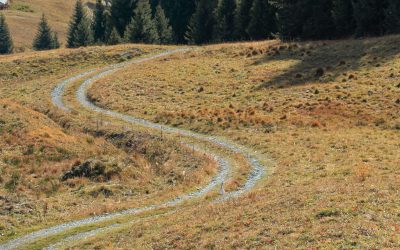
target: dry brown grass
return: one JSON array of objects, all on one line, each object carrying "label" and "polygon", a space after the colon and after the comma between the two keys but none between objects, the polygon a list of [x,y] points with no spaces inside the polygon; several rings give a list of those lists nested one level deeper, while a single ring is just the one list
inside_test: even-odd
[{"label": "dry brown grass", "polygon": [[195,208],[180,214],[141,223],[114,236],[87,247],[130,248],[275,248],[400,248],[399,222],[400,154],[400,107],[397,101],[400,97],[400,51],[398,47],[400,36],[390,37],[362,40],[330,41],[288,44],[276,41],[208,46],[194,51],[135,66],[126,71],[101,80],[88,93],[102,106],[158,122],[227,137],[273,158],[276,163],[275,172],[261,183],[261,187],[247,196],[229,203],[203,208]]},{"label": "dry brown grass", "polygon": [[[72,0],[13,0],[10,9],[3,11],[6,17],[13,39],[15,47],[19,50],[23,50],[31,48],[32,42],[37,30],[37,27],[43,12],[48,19],[50,26],[58,33],[60,41],[65,45],[66,37],[68,26],[73,10],[76,1]],[[95,1],[89,0],[83,3],[94,2]]]},{"label": "dry brown grass", "polygon": [[[119,125],[102,125],[98,127],[95,120],[84,114],[62,112],[51,104],[51,92],[61,80],[89,68],[101,67],[107,64],[120,62],[125,60],[121,54],[131,52],[133,57],[145,56],[150,53],[157,53],[162,47],[135,45],[123,45],[114,47],[95,47],[73,50],[64,49],[48,52],[34,52],[0,57],[0,94],[0,242],[21,233],[53,224],[85,217],[96,214],[161,202],[198,187],[209,181],[216,168],[215,162],[202,155],[192,153],[191,149],[184,148],[173,139],[155,136],[145,132],[132,132]],[[59,178],[78,162],[84,162],[93,159],[103,162],[108,169],[119,171],[109,179],[101,178],[75,178],[63,182]],[[128,139],[134,146],[126,147]],[[110,190],[112,195],[106,195]]]}]

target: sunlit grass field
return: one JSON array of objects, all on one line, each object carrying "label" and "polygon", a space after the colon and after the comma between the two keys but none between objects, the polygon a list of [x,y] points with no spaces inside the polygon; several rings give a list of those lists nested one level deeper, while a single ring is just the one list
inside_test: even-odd
[{"label": "sunlit grass field", "polygon": [[[126,61],[130,58],[138,58],[165,50],[168,47],[136,45],[123,45],[112,47],[96,47],[72,50],[63,49],[49,52],[31,52],[0,57],[0,236],[0,242],[31,231],[63,222],[149,204],[155,204],[195,189],[210,181],[216,170],[216,162],[205,155],[199,154],[181,145],[175,139],[140,130],[102,118],[72,110],[71,114],[58,109],[51,102],[51,92],[63,80],[87,69],[100,68],[107,65]],[[101,170],[101,175],[90,177],[80,177],[63,180],[62,177],[75,166],[83,166],[86,162]],[[73,97],[75,90],[71,88],[69,92]],[[81,108],[76,104],[75,109]]]},{"label": "sunlit grass field", "polygon": [[[72,243],[76,249],[209,248],[379,248],[400,248],[400,242],[400,60],[399,35],[379,38],[337,41],[291,42],[271,41],[227,44],[193,47],[190,51],[130,66],[94,83],[88,91],[88,97],[99,106],[155,122],[229,139],[249,148],[267,164],[266,175],[250,193],[225,203],[208,203],[208,196],[201,202],[182,207],[179,212],[133,222],[112,232]],[[71,114],[58,109],[51,103],[51,92],[61,81],[87,70],[151,55],[176,47],[136,45],[121,45],[110,47],[91,47],[72,50],[64,49],[46,52],[28,52],[0,57],[0,243],[40,228],[94,215],[166,201],[186,192],[194,190],[208,182],[216,172],[216,162],[205,155],[195,153],[178,142],[179,138],[133,126],[105,117],[100,117],[81,107],[76,101],[75,92],[82,81],[73,82],[68,86],[64,100],[72,109]],[[239,188],[248,177],[249,167],[242,156],[221,152],[232,160],[233,173],[224,188],[229,191]],[[93,178],[75,178],[64,181],[60,178],[73,167],[86,163],[103,165],[105,173]],[[209,144],[199,146],[211,149]],[[210,196],[219,196],[216,190]]]},{"label": "sunlit grass field", "polygon": [[227,44],[201,47],[186,53],[133,66],[123,72],[99,80],[89,91],[89,96],[97,105],[154,121],[160,123],[227,137],[249,147],[274,161],[274,165],[269,166],[270,174],[253,193],[232,202],[189,211],[148,222],[138,223],[105,240],[95,239],[87,247],[131,248],[260,248],[314,248],[400,248],[400,205],[399,201],[400,173],[400,61],[399,36],[389,37],[357,40],[287,43],[276,41]]}]

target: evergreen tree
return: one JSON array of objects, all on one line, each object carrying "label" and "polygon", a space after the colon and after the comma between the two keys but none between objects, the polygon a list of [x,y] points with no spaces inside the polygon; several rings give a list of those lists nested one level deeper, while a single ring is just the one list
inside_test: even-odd
[{"label": "evergreen tree", "polygon": [[251,18],[247,29],[247,33],[251,39],[257,40],[266,38],[270,38],[276,31],[275,11],[274,11],[272,6],[269,4],[267,0],[254,0],[252,7],[250,11],[250,16]]},{"label": "evergreen tree", "polygon": [[123,36],[127,26],[130,22],[133,16],[133,10],[135,9],[137,0],[112,0],[111,7],[111,15],[113,23],[115,27],[119,33],[121,37]]},{"label": "evergreen tree", "polygon": [[191,44],[200,44],[209,43],[212,39],[213,30],[214,24],[214,20],[213,15],[209,14],[213,12],[214,6],[214,0],[198,0],[195,11],[193,15],[190,20],[186,34],[186,40]]},{"label": "evergreen tree", "polygon": [[173,31],[169,23],[169,19],[165,16],[165,13],[161,6],[162,5],[157,5],[154,18],[155,25],[158,33],[159,41],[162,44],[169,44],[173,42]]},{"label": "evergreen tree", "polygon": [[235,37],[239,39],[249,39],[249,36],[247,32],[251,18],[250,11],[254,0],[241,0],[238,4],[235,14]]},{"label": "evergreen tree", "polygon": [[345,36],[353,34],[355,30],[355,23],[353,13],[353,6],[351,1],[347,0],[333,0],[332,11],[332,16],[335,24],[335,28],[338,35],[339,36]]},{"label": "evergreen tree", "polygon": [[159,39],[156,26],[154,21],[152,18],[152,14],[151,7],[148,0],[138,0],[137,6],[134,11],[134,15],[132,19],[125,32],[125,39],[127,42],[144,43],[158,43]]},{"label": "evergreen tree", "polygon": [[277,8],[277,23],[279,34],[282,39],[296,39],[300,38],[307,39],[321,39],[332,38],[335,30],[332,14],[332,0],[271,0]]},{"label": "evergreen tree", "polygon": [[[185,36],[189,22],[195,10],[196,6],[196,0],[160,0],[161,5],[163,8],[167,17],[170,21],[171,26],[172,26],[175,37],[175,41],[179,43],[185,43]],[[211,13],[208,14],[211,15]]]},{"label": "evergreen tree", "polygon": [[90,27],[90,23],[86,20],[82,20],[79,24],[74,34],[75,38],[74,47],[83,47],[92,44],[93,40],[93,38]]},{"label": "evergreen tree", "polygon": [[361,37],[359,36],[372,35],[380,35],[384,33],[385,11],[387,4],[386,0],[353,0],[354,17],[356,22],[356,36]]},{"label": "evergreen tree", "polygon": [[70,22],[67,38],[67,47],[70,48],[74,48],[82,46],[86,46],[90,44],[92,39],[90,27],[89,29],[89,22],[86,16],[86,14],[82,4],[81,0],[78,0],[76,3],[75,10]]},{"label": "evergreen tree", "polygon": [[54,48],[53,37],[53,32],[52,32],[50,27],[48,24],[44,14],[43,13],[41,20],[39,24],[37,33],[35,38],[33,42],[33,48],[36,50],[49,50]]},{"label": "evergreen tree", "polygon": [[219,41],[229,41],[233,40],[234,36],[235,13],[236,5],[236,1],[234,0],[219,0],[218,5],[215,11],[215,19],[216,21],[214,31],[214,40]]},{"label": "evergreen tree", "polygon": [[[105,24],[104,36],[104,40],[107,44],[108,42],[108,40],[114,28],[115,28],[112,19],[111,13],[107,8],[104,12]],[[118,33],[118,30],[117,31]]]},{"label": "evergreen tree", "polygon": [[385,27],[387,32],[390,33],[400,33],[400,1],[398,0],[388,0],[388,6],[385,10]]},{"label": "evergreen tree", "polygon": [[58,34],[55,32],[53,32],[52,35],[52,47],[53,49],[57,49],[60,48],[60,43],[58,38]]},{"label": "evergreen tree", "polygon": [[122,42],[122,40],[120,36],[118,31],[117,31],[115,27],[114,27],[111,32],[109,36],[108,35],[107,44],[110,45],[114,45],[118,44]]},{"label": "evergreen tree", "polygon": [[104,13],[105,13],[105,7],[102,2],[102,0],[97,0],[93,16],[94,16],[93,25],[92,23],[93,35],[93,39],[95,43],[103,43],[105,42],[105,38],[106,20]]},{"label": "evergreen tree", "polygon": [[301,9],[300,2],[301,4],[301,0],[274,0],[272,1],[277,10],[277,25],[279,34],[281,38],[285,40],[288,39],[293,39],[301,37],[303,27],[304,19],[305,21],[304,13]]},{"label": "evergreen tree", "polygon": [[12,40],[8,27],[7,23],[6,23],[4,15],[0,13],[0,54],[8,54],[12,53],[13,49],[13,44]]},{"label": "evergreen tree", "polygon": [[160,0],[149,0],[151,7],[151,8],[153,12],[154,14],[158,5],[161,5]]},{"label": "evergreen tree", "polygon": [[303,22],[302,33],[300,38],[307,39],[328,39],[333,37],[335,32],[334,25],[332,14],[332,0],[305,0],[301,2],[301,9],[303,12]]}]

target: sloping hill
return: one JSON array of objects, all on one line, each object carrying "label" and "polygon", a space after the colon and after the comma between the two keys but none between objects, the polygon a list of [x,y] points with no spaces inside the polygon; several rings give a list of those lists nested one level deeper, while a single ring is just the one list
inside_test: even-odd
[{"label": "sloping hill", "polygon": [[[182,146],[175,141],[142,131],[128,131],[123,127],[114,125],[84,116],[61,112],[51,104],[50,94],[56,85],[67,77],[86,69],[101,67],[109,63],[125,62],[127,54],[134,59],[164,49],[158,46],[121,45],[113,47],[94,47],[71,50],[65,49],[37,52],[30,52],[1,56],[0,61],[0,242],[33,227],[42,227],[46,225],[130,207],[160,199],[170,198],[208,182],[216,169],[214,160],[197,153],[193,154],[193,150]],[[95,174],[85,174],[94,172],[86,169],[97,169]]]},{"label": "sloping hill", "polygon": [[[138,63],[130,64],[116,73],[108,68],[96,73],[87,80],[78,77],[82,71],[117,63],[164,51],[171,47],[124,45],[113,47],[95,47],[9,55],[1,58],[0,97],[15,98],[19,105],[3,103],[3,134],[12,142],[20,142],[13,148],[24,148],[25,134],[12,134],[10,128],[22,123],[31,124],[20,117],[39,115],[21,107],[33,107],[43,113],[41,123],[50,124],[49,117],[56,122],[52,133],[37,133],[45,143],[55,134],[70,133],[73,138],[82,136],[76,131],[89,132],[104,136],[104,131],[96,128],[98,116],[82,106],[76,99],[77,89],[89,87],[87,92],[79,91],[80,100],[87,94],[91,102],[119,117],[137,117],[144,124],[152,122],[182,130],[189,130],[217,138],[227,138],[250,150],[262,159],[272,159],[275,165],[267,164],[268,174],[258,182],[254,190],[234,200],[221,203],[207,203],[225,192],[215,192],[201,200],[179,206],[179,213],[167,213],[167,209],[127,216],[122,219],[94,225],[33,242],[34,246],[44,246],[65,239],[68,249],[152,249],[231,248],[324,249],[383,248],[398,249],[400,245],[399,221],[400,159],[400,35],[387,37],[336,41],[295,42],[269,41],[206,46],[152,60],[138,59]],[[101,200],[94,197],[89,185],[84,182],[84,191],[79,187],[83,180],[77,179],[71,187],[62,185],[72,199],[79,194],[80,199],[63,204],[54,202],[46,221],[18,222],[19,218],[36,218],[17,212],[0,219],[0,233],[5,235],[0,242],[52,225],[85,217],[90,219],[89,214],[111,212],[125,207],[140,207],[142,196],[151,202],[161,200],[157,193],[143,191],[143,195],[122,205],[89,210],[76,216],[71,207],[81,206],[88,200],[96,204]],[[236,190],[251,173],[246,161],[234,149],[231,161],[235,163],[232,181],[223,183],[226,192]],[[56,85],[68,76],[76,79],[66,89],[64,99],[73,110],[69,115],[51,107],[50,94]],[[14,197],[5,184],[14,182],[13,169],[23,170],[24,161],[17,162],[9,159],[29,157],[17,155],[12,158],[4,150],[0,155],[7,175],[1,183],[4,187],[4,196]],[[129,128],[116,119],[108,117],[110,124],[107,132],[114,132],[112,138],[117,138]],[[150,136],[150,144],[144,148],[144,155],[154,148],[153,141],[160,148],[171,148],[162,140]],[[167,162],[199,162],[196,169],[203,170],[202,160],[187,159],[184,154]],[[160,170],[156,161],[154,172],[158,178],[169,177],[168,172]],[[65,168],[52,164],[54,179]],[[82,145],[103,146],[91,137]],[[92,237],[72,238],[76,232],[91,233]],[[165,187],[165,182],[146,183],[155,189]],[[104,200],[110,204],[120,204],[120,197],[111,200],[104,196]],[[120,145],[143,145],[132,141],[123,141]],[[112,154],[109,149],[100,148],[98,154]],[[60,144],[66,148],[81,148],[72,144]],[[162,194],[173,197],[180,190]],[[169,130],[155,131],[165,136]],[[206,180],[209,174],[202,174],[200,180]],[[174,168],[183,176],[183,168]],[[62,217],[62,221],[58,222],[54,214]],[[57,210],[67,209],[65,215]],[[57,65],[50,72],[49,65]],[[206,143],[208,150],[216,150]],[[57,200],[56,192],[50,198]],[[30,188],[20,185],[13,188]],[[124,155],[125,151],[114,149]],[[164,165],[165,171],[171,165]],[[120,226],[116,231],[115,222]],[[134,168],[141,172],[144,168]],[[40,126],[32,123],[33,128]]]},{"label": "sloping hill", "polygon": [[399,35],[386,37],[352,40],[287,43],[275,41],[213,45],[200,48],[184,55],[175,55],[167,59],[136,65],[124,72],[101,79],[88,92],[99,106],[168,125],[234,138],[239,143],[271,157],[276,162],[275,171],[251,194],[234,202],[211,206],[136,224],[100,242],[93,241],[91,247],[128,249],[147,248],[157,249],[174,248],[239,249],[248,248],[307,249],[400,248],[399,218],[400,158],[400,63]]},{"label": "sloping hill", "polygon": [[[30,48],[34,36],[42,13],[46,15],[51,26],[58,34],[61,42],[65,45],[66,33],[68,28],[68,24],[74,8],[75,2],[74,0],[13,0],[9,9],[1,11],[5,14],[8,23],[13,37],[15,47],[19,50],[22,48]],[[85,0],[84,3],[95,2],[92,0]]]}]

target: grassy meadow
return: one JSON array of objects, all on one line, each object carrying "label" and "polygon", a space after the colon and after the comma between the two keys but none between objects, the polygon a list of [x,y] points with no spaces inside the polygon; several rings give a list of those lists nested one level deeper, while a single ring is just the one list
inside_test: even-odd
[{"label": "grassy meadow", "polygon": [[[183,192],[188,192],[209,181],[216,170],[215,162],[207,156],[201,154],[193,153],[191,148],[184,147],[172,138],[161,137],[148,131],[142,131],[98,117],[74,110],[70,113],[61,111],[51,103],[51,92],[61,81],[82,71],[128,60],[126,56],[137,58],[164,50],[160,46],[129,45],[112,47],[94,47],[86,49],[62,50],[47,52],[34,52],[0,57],[0,236],[0,242],[33,230],[63,222],[98,214],[151,204],[174,198]],[[74,167],[84,166],[88,164],[99,173],[92,176],[62,179]]]},{"label": "grassy meadow", "polygon": [[272,159],[276,164],[268,166],[272,172],[251,194],[228,203],[192,209],[183,213],[136,224],[116,233],[111,240],[96,238],[88,241],[87,248],[151,248],[155,249],[176,248],[385,248],[400,248],[399,214],[400,160],[400,89],[399,36],[358,40],[287,43],[276,41],[214,45],[201,47],[186,53],[133,66],[121,73],[99,80],[89,91],[89,96],[97,105],[161,123],[230,138]]},{"label": "grassy meadow", "polygon": [[[225,138],[247,147],[267,163],[267,174],[249,194],[223,203],[195,202],[175,212],[129,223],[111,232],[71,243],[74,249],[153,249],[180,248],[241,249],[245,248],[288,249],[365,249],[400,248],[400,46],[400,35],[353,40],[302,42],[283,42],[276,40],[257,42],[223,44],[195,47],[186,52],[132,65],[96,81],[88,91],[88,97],[98,106],[158,123]],[[60,111],[51,102],[51,92],[61,81],[85,71],[155,54],[177,46],[121,45],[20,53],[0,57],[0,243],[32,231],[67,221],[124,209],[158,203],[197,189],[211,180],[216,173],[217,163],[212,159],[180,144],[180,138],[126,124],[113,118],[101,117],[81,107],[74,94],[83,81],[72,82],[68,87],[64,99],[73,112]],[[48,11],[48,19],[63,40],[74,0],[62,5],[57,1],[16,1],[6,15],[18,47],[28,47],[33,30],[24,28],[38,20],[43,10]],[[202,147],[216,151],[229,158],[233,166],[233,172],[225,186],[226,191],[235,190],[245,182],[250,170],[243,156],[217,149],[205,143]],[[67,172],[86,164],[97,167],[100,173],[90,177],[63,178]],[[200,201],[207,201],[218,195],[215,190]]]}]

